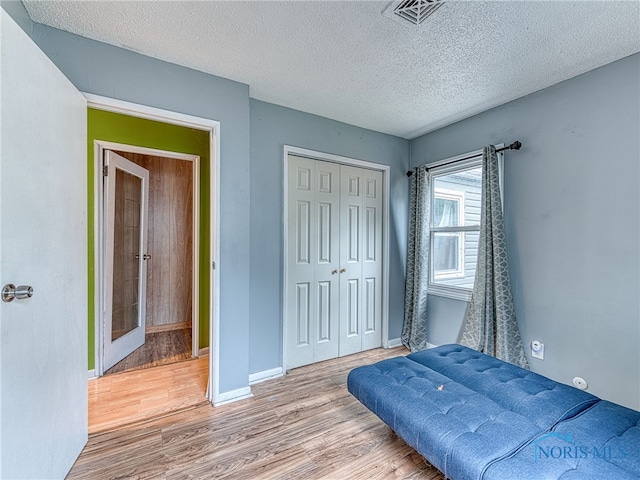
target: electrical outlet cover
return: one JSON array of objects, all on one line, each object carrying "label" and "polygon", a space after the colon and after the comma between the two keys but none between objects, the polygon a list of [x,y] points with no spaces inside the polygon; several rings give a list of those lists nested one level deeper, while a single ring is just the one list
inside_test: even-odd
[{"label": "electrical outlet cover", "polygon": [[543,343],[536,340],[531,342],[531,354],[533,358],[536,358],[542,360],[544,359],[544,345]]},{"label": "electrical outlet cover", "polygon": [[577,388],[582,390],[586,390],[588,387],[587,381],[580,377],[574,377],[572,381],[573,385]]}]

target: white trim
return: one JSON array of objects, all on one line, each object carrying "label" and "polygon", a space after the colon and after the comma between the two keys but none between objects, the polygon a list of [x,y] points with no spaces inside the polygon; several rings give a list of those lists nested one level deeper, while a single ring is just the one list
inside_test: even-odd
[{"label": "white trim", "polygon": [[472,294],[472,290],[453,286],[447,286],[439,284],[430,284],[428,287],[427,294],[432,295],[444,297],[463,301],[470,302]]},{"label": "white trim", "polygon": [[210,352],[210,347],[205,347],[198,350],[198,356],[200,357],[204,356],[208,356]]},{"label": "white trim", "polygon": [[[432,162],[425,165],[428,169],[432,169],[439,166],[451,163],[451,169],[455,170],[459,169],[461,165],[466,165],[466,160],[460,160],[469,157],[473,157],[468,159],[471,164],[478,161],[477,157],[482,158],[483,152],[484,154],[484,149],[480,149],[451,157],[450,157]],[[504,143],[500,143],[495,145],[496,150],[504,147]],[[438,170],[441,172],[446,172],[447,168],[443,168]],[[504,152],[498,152],[498,154],[502,154]]]},{"label": "white trim", "polygon": [[250,398],[252,398],[251,388],[248,386],[242,388],[221,393],[218,394],[214,403],[215,407],[230,403]]},{"label": "white trim", "polygon": [[[464,245],[463,236],[460,231],[459,228],[464,226],[465,212],[465,194],[463,191],[440,188],[433,187],[432,192],[431,204],[435,206],[436,199],[452,201],[457,203],[458,220],[459,225],[454,227],[438,227],[434,226],[434,215],[435,207],[431,208],[430,217],[431,228],[430,226],[431,248],[430,255],[434,256],[435,248],[435,234],[431,236],[431,232],[440,233],[451,236],[455,235],[458,239],[457,265],[456,269],[446,270],[438,272],[430,268],[430,280],[432,283],[439,279],[447,279],[464,277],[465,260],[464,255]],[[450,231],[444,230],[446,228],[450,228]],[[478,224],[477,228],[478,232],[480,228]]]},{"label": "white trim", "polygon": [[282,366],[286,366],[287,315],[286,311],[287,301],[288,264],[287,246],[288,230],[287,216],[288,194],[287,182],[289,165],[288,160],[288,155],[296,155],[312,159],[333,162],[343,165],[359,167],[382,172],[384,188],[383,197],[383,241],[384,245],[382,254],[383,258],[382,273],[382,333],[382,346],[386,345],[384,340],[388,338],[389,322],[389,239],[390,238],[389,225],[390,195],[390,166],[362,160],[287,145],[283,145],[283,206],[282,215],[284,268],[282,290],[282,339],[283,343],[282,356]]},{"label": "white trim", "polygon": [[[219,139],[221,126],[219,121],[179,113],[92,94],[82,92],[87,100],[87,107],[97,109],[188,127],[209,132],[210,164],[210,259],[216,266],[220,264],[219,257],[220,234],[219,230],[220,206],[220,187],[219,183],[220,175],[220,143]],[[218,302],[220,286],[220,277],[219,268],[212,269],[210,276],[210,299],[209,328],[210,334],[209,345],[215,345],[215,353],[209,357],[208,398],[212,403],[219,401],[219,346],[220,312]],[[102,201],[94,198],[94,218],[98,221]],[[99,318],[99,299],[100,291],[96,282],[95,296],[96,319]],[[94,178],[94,193],[97,194],[100,177],[96,174]],[[96,276],[101,259],[95,258]],[[98,252],[96,248],[94,253],[98,258]]]},{"label": "white trim", "polygon": [[96,376],[95,369],[90,369],[92,370],[88,370],[88,379],[90,380],[99,378]]},{"label": "white trim", "polygon": [[210,135],[209,139],[211,152],[210,170],[210,259],[212,263],[210,278],[210,312],[211,318],[209,326],[209,346],[214,349],[214,354],[209,356],[209,379],[208,398],[214,405],[219,399],[220,393],[219,386],[220,368],[220,307],[219,303],[220,293],[220,230],[219,226],[220,216],[220,143],[221,127],[217,121],[215,128],[210,129]]},{"label": "white trim", "polygon": [[147,119],[175,125],[185,126],[200,130],[209,131],[220,127],[220,122],[213,120],[189,115],[139,104],[132,103],[89,93],[81,92],[87,100],[87,107],[127,115],[134,117]]},{"label": "white trim", "polygon": [[200,157],[197,155],[175,152],[152,148],[114,142],[99,140],[97,141],[103,150],[119,150],[137,154],[162,157],[179,160],[183,160],[195,162],[199,162]]},{"label": "white trim", "polygon": [[290,154],[312,159],[332,162],[352,166],[360,167],[372,170],[384,171],[389,172],[390,168],[389,166],[368,161],[316,151],[288,145],[284,145],[284,152],[285,158]]},{"label": "white trim", "polygon": [[272,369],[254,373],[249,375],[249,385],[251,385],[265,381],[283,376],[283,367],[278,367]]},{"label": "white trim", "polygon": [[395,339],[391,339],[386,342],[385,348],[389,349],[398,347],[403,345],[402,342],[401,338],[393,338]]},{"label": "white trim", "polygon": [[[401,339],[402,338],[396,338],[394,339],[388,340],[387,344],[384,348],[390,349],[402,346],[403,345]],[[427,342],[427,349],[435,348],[439,345],[437,345]]]}]

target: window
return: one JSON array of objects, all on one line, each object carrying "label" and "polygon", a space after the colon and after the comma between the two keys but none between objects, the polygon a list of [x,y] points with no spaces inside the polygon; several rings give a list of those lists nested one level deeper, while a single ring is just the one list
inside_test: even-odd
[{"label": "window", "polygon": [[[456,162],[432,168],[430,235],[431,255],[429,293],[469,301],[473,289],[476,268],[480,227],[482,162],[480,156],[471,160]],[[473,152],[463,157],[479,153]],[[444,163],[456,159],[447,159]]]},{"label": "window", "polygon": [[[463,247],[463,240],[460,232],[439,232],[433,239],[435,255],[433,265],[434,278],[438,280],[450,278],[459,278],[464,276]],[[464,195],[459,191],[440,188],[434,191],[433,202],[433,225],[438,227],[457,226],[461,225],[461,212],[464,212]]]}]

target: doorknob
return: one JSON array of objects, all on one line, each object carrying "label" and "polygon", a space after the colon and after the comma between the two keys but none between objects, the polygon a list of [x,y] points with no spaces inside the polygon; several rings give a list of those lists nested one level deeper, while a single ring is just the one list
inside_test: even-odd
[{"label": "doorknob", "polygon": [[331,271],[331,274],[334,275],[338,273],[338,269],[335,269]]},{"label": "doorknob", "polygon": [[22,285],[17,287],[12,284],[6,284],[3,288],[1,293],[2,295],[2,300],[7,303],[8,303],[16,299],[20,300],[25,299],[32,297],[33,293],[33,288],[29,286]]},{"label": "doorknob", "polygon": [[342,268],[340,271],[340,273],[345,273],[346,272],[346,268]]}]

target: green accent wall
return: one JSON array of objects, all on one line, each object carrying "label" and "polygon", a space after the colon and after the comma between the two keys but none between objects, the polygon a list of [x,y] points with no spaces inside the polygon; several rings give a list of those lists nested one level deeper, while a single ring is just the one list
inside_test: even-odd
[{"label": "green accent wall", "polygon": [[88,125],[87,146],[88,168],[88,241],[89,249],[88,272],[89,298],[88,327],[88,370],[95,369],[95,259],[96,242],[94,228],[95,223],[94,206],[94,141],[99,140],[196,155],[200,155],[200,226],[199,239],[200,243],[199,262],[199,348],[208,347],[209,337],[209,294],[210,286],[209,273],[210,258],[209,254],[210,236],[210,159],[209,132],[95,109],[88,108],[87,121]]}]

